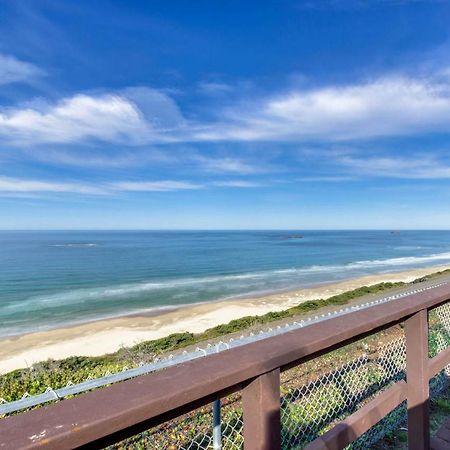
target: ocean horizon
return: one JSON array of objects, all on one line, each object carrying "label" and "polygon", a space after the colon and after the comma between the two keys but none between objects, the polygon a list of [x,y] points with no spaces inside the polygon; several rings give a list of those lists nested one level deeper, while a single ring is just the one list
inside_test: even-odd
[{"label": "ocean horizon", "polygon": [[363,276],[437,265],[450,264],[450,230],[406,230],[400,231],[378,230],[275,230],[215,231],[211,230],[95,231],[24,231],[0,231],[0,336],[5,337],[130,314],[141,314],[173,309],[192,304],[240,297],[257,296],[318,285]]}]

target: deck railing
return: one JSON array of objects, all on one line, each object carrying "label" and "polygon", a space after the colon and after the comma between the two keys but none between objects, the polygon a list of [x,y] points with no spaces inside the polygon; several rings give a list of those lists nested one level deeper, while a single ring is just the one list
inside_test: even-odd
[{"label": "deck railing", "polygon": [[429,445],[429,380],[450,364],[450,348],[445,349],[432,359],[428,358],[428,315],[431,310],[450,301],[450,285],[442,285],[404,298],[350,313],[198,360],[188,362],[151,374],[142,376],[47,406],[0,420],[0,449],[30,449],[101,448],[151,428],[238,391],[242,394],[244,450],[265,450],[281,448],[280,395],[280,373],[356,341],[404,322],[406,345],[406,379],[397,382],[381,392],[352,414],[306,446],[308,450],[342,449],[363,434],[406,400],[408,413],[408,449],[427,449]]}]

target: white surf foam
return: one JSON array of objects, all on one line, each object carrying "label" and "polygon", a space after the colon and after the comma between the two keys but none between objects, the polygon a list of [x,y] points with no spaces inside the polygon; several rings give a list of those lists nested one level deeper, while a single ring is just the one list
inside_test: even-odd
[{"label": "white surf foam", "polygon": [[340,265],[317,265],[300,268],[293,268],[236,274],[186,278],[134,283],[111,286],[75,289],[71,291],[30,297],[20,301],[0,306],[1,314],[11,314],[16,312],[38,310],[43,308],[62,307],[70,305],[81,305],[96,300],[102,300],[128,298],[145,293],[162,292],[174,289],[174,297],[180,289],[185,288],[195,299],[195,294],[212,287],[230,292],[230,295],[238,295],[240,292],[232,292],[247,286],[254,291],[271,288],[285,288],[287,284],[295,284],[312,283],[307,275],[323,275],[322,280],[315,276],[312,282],[317,283],[330,281],[325,274],[332,273],[334,278],[344,279],[348,277],[374,273],[381,271],[396,270],[402,267],[407,268],[422,266],[432,262],[450,263],[450,252],[422,256],[415,256],[369,260],[363,260]]},{"label": "white surf foam", "polygon": [[95,247],[98,245],[94,243],[65,243],[63,244],[50,244],[51,247],[72,247],[76,248],[89,247]]}]

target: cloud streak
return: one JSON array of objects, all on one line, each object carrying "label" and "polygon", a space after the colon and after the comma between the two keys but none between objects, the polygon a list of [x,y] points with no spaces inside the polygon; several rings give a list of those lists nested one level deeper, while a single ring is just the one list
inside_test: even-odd
[{"label": "cloud streak", "polygon": [[181,181],[166,180],[162,181],[140,181],[120,182],[112,184],[111,187],[120,191],[145,192],[163,192],[185,190],[194,190],[203,188],[202,185],[189,182]]},{"label": "cloud streak", "polygon": [[216,158],[210,157],[206,157],[201,155],[197,155],[193,157],[194,161],[198,162],[203,169],[207,171],[216,172],[224,172],[236,174],[252,174],[264,172],[264,170],[259,166],[250,163],[241,159],[230,157]]},{"label": "cloud streak", "polygon": [[260,183],[251,181],[243,180],[228,180],[226,181],[222,181],[214,182],[213,185],[219,187],[244,188],[253,188],[262,187],[264,186]]},{"label": "cloud streak", "polygon": [[105,189],[91,185],[76,183],[69,183],[35,180],[6,177],[0,177],[0,193],[71,193],[78,194],[103,195],[109,192]]},{"label": "cloud streak", "polygon": [[202,185],[181,181],[168,180],[152,181],[127,181],[108,183],[101,183],[95,184],[80,182],[58,182],[7,177],[0,177],[0,193],[14,194],[15,193],[38,193],[42,194],[49,193],[64,193],[90,195],[110,195],[122,192],[165,192],[198,189],[202,189]]},{"label": "cloud streak", "polygon": [[358,178],[354,176],[344,175],[319,175],[317,176],[304,176],[296,179],[296,181],[303,182],[317,182],[321,183],[322,182],[337,183],[341,182],[354,181],[358,179]]},{"label": "cloud streak", "polygon": [[378,177],[386,177],[406,179],[446,179],[450,178],[450,165],[431,156],[417,157],[412,156],[407,158],[391,157],[370,157],[366,158],[344,157],[338,159],[338,163],[358,173]]},{"label": "cloud streak", "polygon": [[28,62],[22,61],[11,55],[0,54],[0,85],[3,85],[18,82],[27,82],[35,78],[44,74],[42,70],[36,66]]},{"label": "cloud streak", "polygon": [[8,177],[0,177],[0,195],[15,195],[47,194],[51,193],[56,194],[74,194],[100,196],[104,196],[130,192],[136,193],[165,192],[186,191],[204,189],[210,187],[239,188],[251,188],[264,187],[262,183],[245,180],[223,180],[207,182],[202,184],[188,181],[170,180],[144,181],[123,181],[99,183],[94,184],[85,182],[59,182],[43,180],[28,179]]}]

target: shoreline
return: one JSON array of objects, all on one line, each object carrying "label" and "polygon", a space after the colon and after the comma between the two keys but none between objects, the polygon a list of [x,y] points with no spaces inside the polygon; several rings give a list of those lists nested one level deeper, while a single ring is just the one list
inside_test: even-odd
[{"label": "shoreline", "polygon": [[162,338],[174,333],[185,332],[200,333],[209,328],[249,315],[260,315],[284,310],[306,301],[329,297],[367,285],[371,285],[383,282],[409,282],[426,275],[449,268],[449,266],[434,266],[404,271],[370,275],[288,291],[284,291],[259,297],[239,298],[187,305],[158,313],[133,314],[31,333],[0,338],[0,373],[6,373],[19,368],[24,368],[48,359],[61,359],[73,356],[99,356],[116,351],[120,348],[134,345],[140,342]]}]

